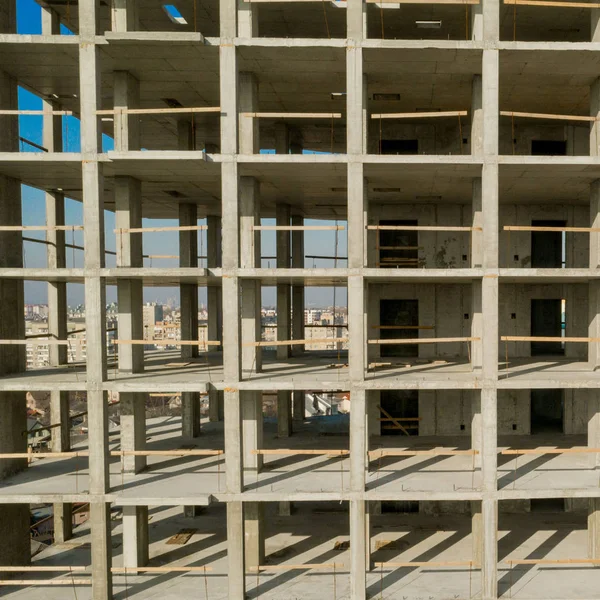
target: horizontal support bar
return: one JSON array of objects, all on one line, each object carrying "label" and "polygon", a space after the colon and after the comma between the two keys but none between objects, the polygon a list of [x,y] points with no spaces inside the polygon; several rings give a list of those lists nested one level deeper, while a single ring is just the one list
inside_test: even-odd
[{"label": "horizontal support bar", "polygon": [[318,231],[333,230],[344,230],[346,227],[337,225],[335,226],[293,226],[289,225],[285,226],[271,225],[260,225],[256,226],[252,226],[252,230],[275,231],[295,231],[314,230]]},{"label": "horizontal support bar", "polygon": [[209,228],[205,225],[195,226],[172,226],[158,227],[136,228],[122,228],[114,229],[114,233],[120,234],[125,233],[140,233],[153,232],[176,231],[183,231],[206,230]]},{"label": "horizontal support bar", "polygon": [[73,111],[65,110],[4,110],[0,110],[0,116],[11,116],[30,115],[43,116],[47,115],[60,116],[72,116],[75,114]]},{"label": "horizontal support bar", "polygon": [[348,260],[348,257],[340,256],[331,256],[311,255],[306,255],[305,258],[311,259],[336,260]]},{"label": "horizontal support bar", "polygon": [[395,226],[391,225],[371,225],[367,226],[367,230],[392,231],[483,231],[483,227],[450,226],[419,226],[399,225]]},{"label": "horizontal support bar", "polygon": [[424,112],[402,113],[381,113],[371,115],[371,119],[398,119],[421,118],[432,118],[453,117],[457,116],[459,117],[468,115],[468,111],[437,111],[433,112]]},{"label": "horizontal support bar", "polygon": [[600,448],[568,448],[564,449],[554,448],[538,448],[536,449],[507,449],[503,450],[498,454],[507,455],[525,455],[564,454],[587,454],[600,453]]},{"label": "horizontal support bar", "polygon": [[509,559],[501,561],[501,564],[506,564],[511,566],[516,565],[542,565],[565,564],[600,564],[600,558],[567,558],[565,559],[519,559],[511,560]]},{"label": "horizontal support bar", "polygon": [[255,118],[284,118],[307,119],[338,119],[342,118],[341,113],[303,113],[269,112],[243,112],[240,116]]},{"label": "horizontal support bar", "polygon": [[392,567],[396,568],[417,567],[447,567],[466,566],[479,568],[479,564],[474,561],[411,561],[409,562],[375,562],[374,565],[377,568],[381,568]]},{"label": "horizontal support bar", "polygon": [[20,340],[18,339],[11,340],[7,339],[5,340],[0,340],[0,345],[37,345],[35,346],[44,345],[64,345],[68,346],[74,344],[81,344],[86,341],[82,338],[73,340],[61,340],[49,338],[50,339],[40,339],[36,338],[29,338]]},{"label": "horizontal support bar", "polygon": [[251,454],[256,455],[322,455],[345,456],[350,454],[350,450],[331,449],[327,450],[315,449],[257,449],[251,450]]},{"label": "horizontal support bar", "polygon": [[480,341],[481,337],[454,337],[450,338],[430,338],[386,339],[368,340],[368,344],[378,345],[381,344],[418,344],[441,343],[469,342]]},{"label": "horizontal support bar", "polygon": [[174,108],[118,108],[97,110],[95,114],[100,115],[133,114],[175,114],[198,113],[221,113],[221,107],[194,107],[192,108],[180,107]]},{"label": "horizontal support bar", "polygon": [[189,345],[193,346],[195,345],[218,346],[222,345],[223,342],[219,341],[183,340],[126,340],[116,339],[111,341],[116,345],[155,345],[160,346],[175,345],[184,346]]},{"label": "horizontal support bar", "polygon": [[382,325],[374,325],[370,326],[374,329],[385,330],[433,330],[436,328],[433,326],[402,326],[388,325],[390,326]]},{"label": "horizontal support bar", "polygon": [[199,572],[201,573],[213,571],[212,567],[197,566],[183,567],[166,567],[168,566],[160,567],[151,567],[148,566],[144,567],[112,567],[110,572],[118,574],[141,573],[164,573],[179,572],[183,573],[190,572]]},{"label": "horizontal support bar", "polygon": [[[476,450],[421,450],[417,451],[405,450],[399,450],[391,449],[389,450],[373,450],[368,453],[370,459],[388,456],[467,456],[473,456],[480,453]],[[391,419],[389,420],[401,421],[401,419]]]},{"label": "horizontal support bar", "polygon": [[569,115],[557,114],[536,113],[520,112],[500,111],[500,115],[504,116],[522,118],[545,119],[550,120],[561,120],[589,122],[594,122],[598,120],[596,117],[588,116]]},{"label": "horizontal support bar", "polygon": [[0,572],[70,572],[84,572],[89,568],[85,566],[0,566]]},{"label": "horizontal support bar", "polygon": [[501,341],[522,341],[545,342],[564,342],[577,343],[600,342],[600,338],[592,337],[570,337],[548,336],[501,336]]},{"label": "horizontal support bar", "polygon": [[110,456],[217,456],[222,455],[226,452],[223,450],[219,450],[184,449],[180,450],[129,450],[111,451]]},{"label": "horizontal support bar", "polygon": [[247,347],[281,346],[292,345],[300,345],[320,343],[327,343],[332,342],[339,343],[348,342],[350,338],[316,338],[312,339],[284,340],[264,341],[260,341],[243,343],[242,346]]},{"label": "horizontal support bar", "polygon": [[0,231],[52,231],[56,230],[67,231],[83,230],[85,228],[81,225],[68,225],[46,226],[40,226],[36,225],[32,226],[12,226],[4,225],[0,227]]},{"label": "horizontal support bar", "polygon": [[600,228],[580,227],[553,227],[531,226],[504,226],[504,231],[513,231],[536,232],[576,232],[591,233],[600,232]]},{"label": "horizontal support bar", "polygon": [[92,585],[92,577],[77,579],[72,578],[41,580],[0,580],[0,586],[67,586]]},{"label": "horizontal support bar", "polygon": [[577,8],[600,8],[600,3],[569,2],[553,0],[504,0],[504,4],[509,5],[534,6],[543,7]]},{"label": "horizontal support bar", "polygon": [[342,563],[323,563],[313,564],[310,563],[306,564],[295,564],[289,565],[285,564],[279,565],[264,565],[249,567],[249,571],[254,572],[266,570],[277,570],[281,571],[290,570],[301,570],[305,569],[309,570],[324,569],[340,569],[346,566]]}]

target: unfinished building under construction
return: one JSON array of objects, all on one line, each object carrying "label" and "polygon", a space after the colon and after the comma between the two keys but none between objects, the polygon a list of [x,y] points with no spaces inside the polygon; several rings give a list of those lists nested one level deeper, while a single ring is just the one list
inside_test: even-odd
[{"label": "unfinished building under construction", "polygon": [[[566,0],[171,0],[37,0],[0,0],[0,596],[18,599],[353,599],[600,599],[600,2]],[[142,311],[148,289],[175,288],[180,298],[180,338],[173,344],[146,336]],[[348,316],[331,337],[305,337],[307,294],[331,291]],[[28,449],[27,396],[42,392],[50,395],[49,447],[37,454]],[[67,329],[67,294],[74,288],[85,296],[85,360],[69,359],[74,332]],[[47,290],[48,335],[26,337],[23,307],[31,285]],[[32,551],[31,509],[53,506],[53,542]],[[149,416],[147,399],[158,394],[180,395],[181,415]],[[307,415],[307,400],[345,394],[345,413]],[[276,298],[276,340],[265,340],[261,309],[265,292]],[[50,367],[26,369],[26,347],[47,344]],[[73,435],[73,394],[86,401],[86,426]],[[107,327],[107,294],[118,298],[118,325]],[[276,418],[263,418],[264,396],[275,395]],[[39,119],[39,140],[25,132],[25,118]],[[44,202],[37,211],[23,197],[32,187]],[[88,511],[89,518],[73,529],[73,507]],[[176,256],[163,254],[168,235],[179,245]],[[199,328],[199,300],[206,298],[207,323]],[[35,267],[28,259],[35,248],[45,259]],[[29,29],[23,25],[25,13],[39,15]],[[269,239],[277,252],[266,258]]]}]

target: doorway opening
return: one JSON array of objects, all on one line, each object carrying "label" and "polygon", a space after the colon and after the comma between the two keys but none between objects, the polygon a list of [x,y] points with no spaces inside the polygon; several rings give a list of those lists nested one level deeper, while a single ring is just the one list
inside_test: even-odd
[{"label": "doorway opening", "polygon": [[563,390],[559,389],[537,389],[531,390],[530,401],[531,407],[530,414],[531,434],[554,433],[564,433],[564,411]]},{"label": "doorway opening", "polygon": [[[566,327],[565,316],[565,301],[561,299],[531,299],[531,337],[564,337],[564,331]],[[531,341],[531,356],[552,355],[564,355],[564,342],[558,341]]]},{"label": "doorway opening", "polygon": [[[406,430],[411,435],[418,435],[419,425],[418,419],[419,415],[418,390],[383,390],[380,397],[381,418],[386,419],[398,419],[398,423],[387,420],[381,421],[381,435],[406,435]],[[398,427],[399,422],[402,427]]]},{"label": "doorway opening", "polygon": [[[533,268],[564,268],[565,264],[565,232],[559,231],[533,231],[531,234],[531,264]],[[567,221],[561,220],[532,220],[532,227],[565,227]]]},{"label": "doorway opening", "polygon": [[[418,231],[384,230],[378,230],[379,267],[384,268],[418,268]],[[380,220],[378,225],[387,226],[418,226],[418,220]]]},{"label": "doorway opening", "polygon": [[[404,338],[408,339],[418,337],[418,325],[419,321],[418,312],[418,300],[380,300],[380,339],[400,339]],[[418,357],[418,344],[381,344],[381,357]]]}]

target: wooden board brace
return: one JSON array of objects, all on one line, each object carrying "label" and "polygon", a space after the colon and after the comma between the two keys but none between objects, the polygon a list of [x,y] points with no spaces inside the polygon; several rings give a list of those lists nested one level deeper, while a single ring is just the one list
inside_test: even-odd
[{"label": "wooden board brace", "polygon": [[600,448],[570,448],[566,449],[552,448],[538,448],[536,449],[506,449],[501,451],[500,454],[505,455],[533,455],[556,454],[556,455],[563,454],[577,454],[600,453]]},{"label": "wooden board brace", "polygon": [[80,578],[76,579],[72,578],[41,580],[0,580],[0,586],[67,586],[65,585],[71,586],[92,585],[92,577],[88,578]]},{"label": "wooden board brace", "polygon": [[[435,112],[425,112],[403,113],[390,113],[372,114],[370,119],[400,119],[423,118],[435,118],[468,116],[468,111],[437,111]],[[375,2],[379,2],[379,0],[372,0]],[[391,2],[393,0],[387,0]]]},{"label": "wooden board brace", "polygon": [[125,233],[143,233],[152,232],[175,231],[183,231],[206,230],[209,228],[204,225],[196,226],[172,226],[158,227],[136,228],[124,228],[114,229],[114,233],[120,234]]},{"label": "wooden board brace", "polygon": [[187,345],[195,345],[218,346],[222,345],[222,342],[217,341],[199,340],[125,340],[115,339],[111,342],[117,345],[155,345],[159,346],[176,345],[184,346]]},{"label": "wooden board brace", "polygon": [[241,116],[253,118],[284,118],[307,119],[338,119],[342,118],[341,113],[296,113],[288,112],[290,113],[280,112],[242,112]]},{"label": "wooden board brace", "polygon": [[578,8],[600,8],[600,3],[569,2],[553,0],[504,0],[504,4],[509,5],[535,6],[542,7]]},{"label": "wooden board brace", "polygon": [[504,230],[508,231],[545,232],[574,232],[593,233],[600,232],[600,228],[580,227],[553,227],[531,226],[504,226]]},{"label": "wooden board brace", "polygon": [[165,566],[157,567],[146,566],[146,567],[112,567],[110,572],[119,574],[140,573],[162,573],[181,572],[179,573],[198,572],[202,573],[213,571],[212,567],[197,566],[181,567],[180,566],[170,567]]},{"label": "wooden board brace", "polygon": [[569,337],[547,336],[501,336],[501,341],[523,341],[546,342],[570,342],[577,343],[600,342],[600,338],[590,337]]},{"label": "wooden board brace", "polygon": [[443,450],[445,449],[437,450],[423,450],[419,451],[387,449],[389,450],[381,449],[369,451],[368,455],[371,460],[387,456],[466,456],[473,456],[480,453],[476,450]]},{"label": "wooden board brace", "polygon": [[251,454],[256,455],[320,455],[343,456],[347,456],[350,454],[350,450],[328,449],[330,450],[312,449],[257,449],[251,450]]},{"label": "wooden board brace", "polygon": [[378,562],[374,563],[374,566],[379,568],[392,567],[396,568],[417,567],[454,567],[458,566],[479,567],[478,563],[474,561],[411,561],[409,562]]},{"label": "wooden board brace", "polygon": [[[378,345],[387,344],[417,344],[440,343],[470,342],[481,341],[481,337],[454,337],[452,338],[429,338],[387,339],[382,339],[368,340],[368,344]],[[556,339],[562,339],[561,337]]]},{"label": "wooden board brace", "polygon": [[[243,347],[254,347],[277,346],[282,346],[305,345],[319,343],[328,343],[332,342],[339,343],[349,342],[349,337],[342,337],[340,338],[320,338],[308,339],[286,340],[263,341],[247,342],[242,344]],[[337,326],[331,325],[332,328]]]},{"label": "wooden board brace", "polygon": [[406,436],[411,436],[406,427],[404,427],[398,418],[395,418],[378,404],[377,407],[384,415],[387,419],[391,420],[394,425],[389,427],[395,429],[400,429]]},{"label": "wooden board brace", "polygon": [[37,345],[35,346],[44,345],[65,345],[69,346],[73,344],[82,344],[85,340],[82,338],[77,338],[73,340],[59,340],[51,338],[46,339],[34,338],[28,338],[21,340],[0,340],[0,345]]},{"label": "wooden board brace", "polygon": [[22,115],[33,115],[42,116],[46,115],[63,116],[73,116],[77,114],[72,111],[66,110],[8,110],[2,109],[0,111],[0,115],[12,116],[13,115],[17,116]]},{"label": "wooden board brace", "polygon": [[260,225],[256,226],[252,226],[252,230],[273,231],[293,231],[316,230],[320,231],[329,230],[343,230],[346,228],[343,226],[304,226],[306,225],[298,226],[294,226],[286,225],[288,226],[266,225]]},{"label": "wooden board brace", "polygon": [[390,231],[483,231],[483,227],[444,226],[416,226],[400,225],[396,226],[388,225],[369,225],[365,228],[369,230]]},{"label": "wooden board brace", "polygon": [[155,451],[149,450],[131,450],[111,451],[110,456],[217,456],[225,454],[224,450],[211,450],[189,449],[187,450],[159,450]]},{"label": "wooden board brace", "polygon": [[0,231],[56,231],[54,230],[68,231],[83,230],[85,227],[78,225],[68,225],[46,226],[40,226],[36,225],[30,226],[11,226],[5,225],[0,227]]},{"label": "wooden board brace", "polygon": [[502,561],[502,564],[515,565],[535,565],[539,564],[541,565],[564,564],[600,564],[600,559],[596,558],[568,558],[564,559],[520,559],[510,560],[510,559]]},{"label": "wooden board brace", "polygon": [[70,572],[86,572],[89,567],[83,566],[0,566],[0,572]]},{"label": "wooden board brace", "polygon": [[346,567],[343,563],[308,563],[306,564],[295,564],[287,565],[289,564],[275,565],[262,565],[249,567],[249,571],[256,573],[257,571],[272,570],[277,570],[281,571],[290,570],[301,570],[305,569],[312,570],[322,569],[326,570],[329,569],[338,569]]},{"label": "wooden board brace", "polygon": [[221,113],[221,107],[194,107],[190,108],[184,107],[179,107],[177,108],[121,108],[97,110],[95,114],[100,115],[133,114],[175,114],[198,113]]},{"label": "wooden board brace", "polygon": [[589,122],[594,122],[598,120],[598,117],[572,115],[554,114],[538,113],[520,112],[504,111],[500,111],[501,116],[530,118],[536,119],[557,120],[563,120]]}]

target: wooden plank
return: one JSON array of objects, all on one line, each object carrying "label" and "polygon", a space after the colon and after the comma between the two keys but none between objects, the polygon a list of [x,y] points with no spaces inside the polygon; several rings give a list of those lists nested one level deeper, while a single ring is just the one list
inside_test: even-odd
[{"label": "wooden plank", "polygon": [[570,337],[548,336],[501,336],[501,341],[523,341],[546,342],[572,342],[577,343],[600,342],[600,338],[586,337]]},{"label": "wooden plank", "polygon": [[379,405],[377,405],[377,408],[384,414],[386,418],[390,419],[393,423],[396,429],[401,429],[399,430],[403,431],[408,437],[410,434],[406,428],[402,425],[398,419],[393,417],[384,409]]},{"label": "wooden plank", "polygon": [[197,529],[190,528],[188,529],[182,529],[176,534],[167,540],[166,545],[183,545],[187,543],[196,532],[197,534]]},{"label": "wooden plank", "polygon": [[503,116],[523,118],[544,119],[549,120],[559,120],[591,122],[595,122],[598,118],[590,116],[566,115],[562,114],[540,113],[519,112],[509,111],[500,111],[500,115]]},{"label": "wooden plank", "polygon": [[106,109],[96,110],[97,115],[132,114],[175,114],[198,113],[221,113],[221,107],[178,107],[176,108],[124,108]]},{"label": "wooden plank", "polygon": [[388,456],[473,456],[480,453],[476,450],[436,450],[438,449],[430,450],[416,450],[412,451],[410,450],[381,449],[377,450],[369,451],[369,458],[372,459]]},{"label": "wooden plank", "polygon": [[508,559],[501,561],[502,564],[515,565],[539,565],[566,564],[600,564],[600,558],[566,558],[564,559],[516,559],[512,560]]},{"label": "wooden plank", "polygon": [[331,569],[340,569],[346,566],[342,563],[308,563],[306,564],[296,564],[264,565],[249,567],[249,571],[254,572],[266,570],[276,570],[280,571],[291,570],[313,570],[324,569],[322,570]]},{"label": "wooden plank", "polygon": [[187,345],[198,345],[217,346],[222,345],[222,342],[217,341],[199,340],[124,340],[116,339],[111,342],[117,345],[155,345],[159,346],[174,345],[186,346]]},{"label": "wooden plank", "polygon": [[165,573],[178,572],[182,573],[191,572],[199,572],[201,573],[213,571],[212,567],[196,566],[191,566],[187,567],[183,566],[167,567],[169,566],[155,567],[146,566],[146,567],[112,567],[110,572],[119,574],[120,573],[124,574],[133,573]]},{"label": "wooden plank", "polygon": [[468,111],[437,111],[435,112],[424,112],[402,113],[377,113],[371,115],[371,119],[398,119],[421,118],[435,118],[468,116]]},{"label": "wooden plank", "polygon": [[49,226],[41,226],[37,225],[29,226],[11,226],[5,225],[0,227],[0,231],[56,231],[54,230],[68,231],[83,230],[85,227],[78,225],[71,225]]},{"label": "wooden plank", "polygon": [[110,456],[216,456],[224,454],[224,450],[217,450],[183,449],[181,450],[131,450],[111,451]]},{"label": "wooden plank", "polygon": [[346,456],[350,454],[350,450],[331,449],[327,450],[315,449],[257,449],[251,450],[251,454],[256,455],[325,455]]},{"label": "wooden plank", "polygon": [[[249,342],[241,344],[244,347],[253,347],[276,346],[315,344],[316,343],[327,343],[331,342],[340,343],[349,341],[349,338],[345,337],[343,338],[319,338],[309,339],[287,340],[282,340]],[[330,327],[338,327],[333,325]]]},{"label": "wooden plank", "polygon": [[536,449],[506,449],[501,451],[500,454],[505,455],[535,455],[554,454],[558,455],[563,454],[585,454],[600,453],[600,448],[570,448],[566,449],[552,448],[538,448]]},{"label": "wooden plank", "polygon": [[22,453],[0,453],[0,459],[25,458],[31,459],[38,458],[58,458],[65,459],[63,458],[89,457],[89,451],[78,451],[76,452],[44,452],[36,453],[38,452]]},{"label": "wooden plank", "polygon": [[319,231],[332,230],[343,230],[346,228],[343,226],[304,226],[291,226],[263,225],[253,226],[252,227],[253,230],[272,231],[294,231],[315,230]]},{"label": "wooden plank", "polygon": [[573,8],[600,8],[600,3],[570,2],[554,0],[504,0],[504,4],[509,5],[534,6],[541,7]]},{"label": "wooden plank", "polygon": [[284,118],[307,119],[340,119],[343,115],[340,113],[315,113],[271,112],[243,112],[240,116],[255,118]]},{"label": "wooden plank", "polygon": [[37,346],[44,345],[64,345],[68,346],[74,344],[81,344],[85,341],[84,339],[64,340],[59,340],[51,338],[46,339],[42,339],[35,337],[37,338],[29,338],[21,340],[0,340],[0,345],[33,345]]},{"label": "wooden plank", "polygon": [[140,233],[153,232],[176,231],[186,231],[203,230],[207,230],[207,226],[203,225],[197,226],[173,226],[157,227],[135,228],[122,228],[114,229],[114,233],[120,234],[125,233]]},{"label": "wooden plank", "polygon": [[446,567],[467,566],[471,567],[478,566],[478,563],[471,561],[412,561],[408,562],[378,562],[374,563],[374,567],[382,568],[391,567],[395,568],[418,567]]},{"label": "wooden plank", "polygon": [[69,586],[92,585],[92,578],[77,578],[77,579],[68,577],[63,579],[37,580],[0,580],[0,586],[64,586],[68,585]]},{"label": "wooden plank", "polygon": [[600,228],[578,227],[550,227],[518,226],[504,226],[505,231],[549,232],[578,232],[591,233],[600,232]]},{"label": "wooden plank", "polygon": [[417,226],[399,225],[395,226],[389,225],[370,225],[366,227],[368,230],[391,231],[469,231],[483,231],[483,227],[444,226]]},{"label": "wooden plank", "polygon": [[77,114],[72,111],[66,110],[8,110],[2,109],[0,111],[0,115],[5,115],[9,116],[16,115],[36,115],[41,116],[45,115],[64,116],[73,116]]},{"label": "wooden plank", "polygon": [[88,567],[84,566],[0,566],[0,572],[71,572],[84,572],[88,570]]},{"label": "wooden plank", "polygon": [[[368,340],[368,344],[376,345],[385,344],[419,344],[442,343],[471,342],[476,341],[480,341],[481,338],[477,337],[454,337],[452,338],[409,338],[405,339],[401,338],[397,339],[382,339]],[[560,340],[564,338],[556,338]]]}]

